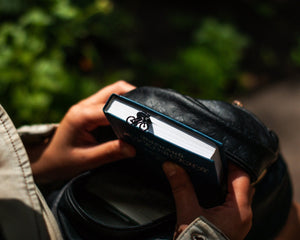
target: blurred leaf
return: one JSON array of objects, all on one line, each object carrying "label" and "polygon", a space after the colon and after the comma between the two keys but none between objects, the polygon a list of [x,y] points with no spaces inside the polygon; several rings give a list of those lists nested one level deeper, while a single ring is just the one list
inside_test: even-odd
[{"label": "blurred leaf", "polygon": [[248,44],[248,39],[244,36],[237,32],[237,30],[230,24],[225,24],[219,23],[213,19],[206,19],[203,23],[201,28],[196,32],[195,37],[195,41],[196,45],[207,48],[216,56],[221,60],[220,64],[225,63],[227,64],[224,66],[231,68],[231,65],[239,61],[242,55],[241,52]]},{"label": "blurred leaf", "polygon": [[179,52],[178,60],[179,58],[178,67],[182,72],[180,75],[183,80],[179,80],[173,83],[178,89],[183,89],[187,92],[201,92],[202,96],[207,97],[222,98],[227,87],[230,82],[239,75],[238,68],[239,60],[241,59],[243,49],[247,46],[248,42],[247,38],[236,31],[232,25],[219,23],[215,20],[207,18],[195,33],[194,44]]},{"label": "blurred leaf", "polygon": [[290,54],[292,62],[297,66],[300,67],[300,37],[298,37],[297,41],[296,46],[292,49]]},{"label": "blurred leaf", "polygon": [[107,14],[112,12],[113,8],[113,4],[112,1],[108,0],[96,0],[95,3],[96,8],[99,12]]},{"label": "blurred leaf", "polygon": [[52,23],[52,19],[51,16],[50,16],[42,10],[37,8],[31,10],[22,17],[21,16],[20,23],[20,24],[24,26],[28,25],[43,26],[47,26],[51,24]]},{"label": "blurred leaf", "polygon": [[58,17],[63,19],[70,20],[74,18],[78,15],[80,11],[76,7],[71,4],[69,0],[56,0],[55,3],[55,5],[53,7],[53,13]]}]

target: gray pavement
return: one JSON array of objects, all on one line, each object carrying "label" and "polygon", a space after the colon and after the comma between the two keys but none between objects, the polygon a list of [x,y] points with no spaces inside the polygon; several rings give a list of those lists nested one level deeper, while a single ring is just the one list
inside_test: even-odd
[{"label": "gray pavement", "polygon": [[256,114],[267,126],[278,134],[280,142],[281,151],[288,165],[293,184],[294,193],[294,197],[296,201],[300,202],[300,77],[299,80],[289,80],[283,81],[259,90],[251,95],[242,97],[240,99],[244,105],[244,107]]}]

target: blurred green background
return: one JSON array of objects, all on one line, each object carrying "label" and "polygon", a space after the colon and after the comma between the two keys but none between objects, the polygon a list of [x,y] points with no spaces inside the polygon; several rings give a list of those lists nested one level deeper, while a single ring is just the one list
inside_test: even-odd
[{"label": "blurred green background", "polygon": [[138,86],[151,85],[176,89],[177,91],[201,98],[228,99],[234,95],[246,94],[262,86],[292,75],[297,75],[300,58],[300,20],[298,13],[300,2],[294,1],[245,1],[209,1],[204,4],[190,1],[86,0],[0,0],[0,102],[10,114],[16,125],[46,122],[58,122],[71,105],[95,92],[100,88],[121,79],[128,81]]}]

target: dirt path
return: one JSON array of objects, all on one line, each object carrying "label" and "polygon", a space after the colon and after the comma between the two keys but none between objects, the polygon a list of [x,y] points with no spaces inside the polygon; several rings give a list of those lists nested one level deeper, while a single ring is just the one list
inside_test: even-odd
[{"label": "dirt path", "polygon": [[297,81],[287,81],[281,82],[264,89],[260,90],[254,94],[243,99],[242,101],[245,107],[256,114],[268,127],[272,129],[278,134],[280,142],[281,151],[288,165],[293,184],[295,199],[300,203],[300,79]]}]

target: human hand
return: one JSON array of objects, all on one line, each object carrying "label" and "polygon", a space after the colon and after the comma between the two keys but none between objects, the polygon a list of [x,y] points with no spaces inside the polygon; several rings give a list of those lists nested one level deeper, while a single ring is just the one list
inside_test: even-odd
[{"label": "human hand", "polygon": [[232,240],[237,240],[244,239],[251,227],[252,223],[252,213],[251,204],[254,193],[254,189],[251,185],[249,176],[243,171],[236,166],[230,163],[229,165],[228,180],[228,193],[225,201],[222,205],[207,209],[203,208],[199,205],[197,197],[192,184],[187,173],[182,168],[175,164],[167,161],[163,166],[164,171],[170,183],[175,201],[177,217],[177,224],[178,228],[175,236],[179,235],[185,228],[199,216],[203,216],[217,227]]},{"label": "human hand", "polygon": [[90,132],[100,126],[110,125],[102,110],[103,107],[109,97],[112,93],[123,94],[135,88],[134,86],[123,81],[119,81],[102,89],[88,98],[81,101],[77,104],[71,107],[61,122],[49,145],[45,150],[39,159],[31,164],[32,170],[36,181],[42,183],[52,182],[50,181],[65,179],[74,176],[79,173],[97,167],[106,163],[115,161],[124,158],[133,157],[135,154],[135,148],[120,140],[114,140],[99,144]]}]

